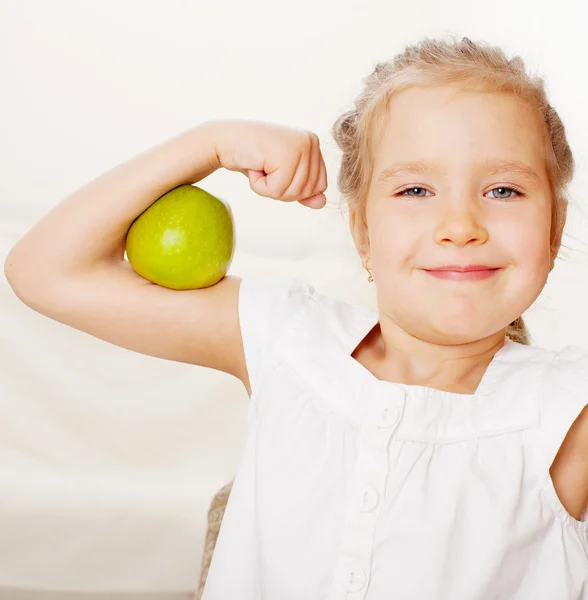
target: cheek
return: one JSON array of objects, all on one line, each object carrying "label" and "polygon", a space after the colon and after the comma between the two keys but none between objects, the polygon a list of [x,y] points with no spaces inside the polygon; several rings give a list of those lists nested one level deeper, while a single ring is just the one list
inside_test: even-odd
[{"label": "cheek", "polygon": [[501,244],[518,268],[532,274],[543,275],[545,269],[549,270],[550,258],[550,222],[544,215],[531,213],[518,219],[514,219],[509,223],[500,228],[499,233]]},{"label": "cheek", "polygon": [[[522,204],[515,213],[491,215],[485,225],[489,236],[487,242],[491,249],[492,256],[514,266],[522,276],[519,280],[523,286],[532,281],[541,281],[549,273],[550,259],[550,216],[547,211],[541,210],[538,201],[536,206]],[[403,211],[383,210],[374,210],[368,216],[372,265],[375,271],[386,272],[385,279],[392,278],[396,269],[389,267],[418,266],[419,260],[423,259],[423,248],[429,244],[435,245],[433,238],[436,223],[434,215],[421,213],[417,216],[414,211],[406,215]],[[432,254],[429,248],[428,257]]]},{"label": "cheek", "polygon": [[375,270],[381,272],[386,271],[386,277],[392,276],[396,273],[400,273],[406,265],[412,264],[418,254],[417,241],[414,235],[409,232],[397,229],[387,229],[382,235],[378,235],[374,240],[372,258],[372,262]]},{"label": "cheek", "polygon": [[394,265],[399,266],[410,262],[417,255],[419,247],[422,246],[424,233],[417,220],[413,219],[408,220],[397,214],[391,214],[391,211],[381,211],[378,215],[374,215],[369,226],[370,234],[371,260],[375,270],[386,271],[387,277],[394,274],[388,267]]}]

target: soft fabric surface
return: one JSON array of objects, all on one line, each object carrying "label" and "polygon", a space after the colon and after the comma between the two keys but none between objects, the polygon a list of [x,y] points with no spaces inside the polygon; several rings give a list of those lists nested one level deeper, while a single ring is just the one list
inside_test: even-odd
[{"label": "soft fabric surface", "polygon": [[209,569],[212,558],[216,545],[220,529],[225,511],[233,484],[232,480],[218,492],[213,499],[208,514],[208,525],[205,544],[202,561],[199,586],[196,594],[194,600],[201,600]]}]

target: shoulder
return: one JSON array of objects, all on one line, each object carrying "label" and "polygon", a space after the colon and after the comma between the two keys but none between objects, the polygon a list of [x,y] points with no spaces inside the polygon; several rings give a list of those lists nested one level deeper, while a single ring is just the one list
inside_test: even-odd
[{"label": "shoulder", "polygon": [[572,368],[585,375],[588,376],[588,348],[586,348],[569,345],[555,352],[556,361],[565,368]]},{"label": "shoulder", "polygon": [[266,279],[250,277],[246,277],[241,280],[238,305],[241,324],[242,329],[262,331],[266,330],[268,334],[275,333],[299,311],[310,302],[313,291],[313,287],[295,278],[281,279]]},{"label": "shoulder", "polygon": [[569,346],[556,353],[555,368],[558,375],[557,380],[561,387],[561,394],[557,394],[565,401],[560,410],[570,409],[569,417],[564,425],[565,437],[558,450],[550,470],[552,481],[559,497],[567,512],[577,520],[582,519],[588,503],[588,351],[580,347]]},{"label": "shoulder", "polygon": [[542,409],[547,417],[559,420],[569,418],[570,414],[576,413],[588,403],[588,349],[581,348],[576,346],[566,346],[558,350],[549,350],[537,347],[519,345],[520,364],[535,367],[533,373],[539,381],[540,386],[538,392],[541,397]]},{"label": "shoulder", "polygon": [[588,349],[569,345],[557,350],[549,350],[544,348],[514,343],[514,350],[511,350],[511,361],[516,365],[537,365],[547,377],[559,386],[563,386],[566,390],[586,391],[585,387],[588,382]]},{"label": "shoulder", "polygon": [[588,404],[588,349],[575,346],[567,346],[551,354],[553,359],[550,363],[550,370],[554,381],[560,389],[574,396],[578,396],[580,401],[584,399],[584,404]]},{"label": "shoulder", "polygon": [[511,382],[515,390],[523,389],[542,398],[548,405],[560,400],[564,390],[574,393],[583,387],[583,382],[588,380],[588,351],[577,347],[568,346],[560,350],[551,350],[514,341],[507,339],[505,345],[496,355],[493,362],[500,364],[500,370],[495,370],[495,375],[502,383]]},{"label": "shoulder", "polygon": [[362,317],[368,309],[348,303],[326,293],[318,292],[314,286],[295,278],[269,279],[250,277],[242,277],[240,286],[238,305],[239,322],[246,362],[253,387],[259,386],[276,361],[276,354],[291,355],[308,354],[312,351],[326,348],[336,340],[344,340],[363,322]]},{"label": "shoulder", "polygon": [[271,367],[271,349],[297,313],[301,311],[310,298],[310,287],[297,279],[268,279],[256,277],[242,277],[238,297],[238,317],[245,362],[252,392],[256,390]]},{"label": "shoulder", "polygon": [[588,461],[588,349],[572,346],[567,346],[557,353],[555,363],[556,379],[564,392],[574,400],[578,410],[578,416],[575,422],[576,432],[581,436]]},{"label": "shoulder", "polygon": [[541,434],[548,437],[548,447],[558,443],[588,403],[588,350],[574,346],[567,346],[558,350],[550,350],[511,342],[504,358],[504,367],[499,373],[503,381],[512,381],[516,394],[522,393],[531,398],[536,405],[540,421]]},{"label": "shoulder", "polygon": [[562,389],[575,399],[580,410],[575,425],[576,433],[581,436],[586,452],[586,457],[588,460],[588,349],[575,346],[568,346],[557,352],[554,366],[556,370],[557,379]]},{"label": "shoulder", "polygon": [[244,339],[255,340],[258,346],[276,349],[276,343],[283,347],[295,347],[299,350],[312,348],[346,352],[354,347],[378,321],[378,311],[367,306],[350,302],[337,295],[317,290],[315,286],[295,278],[276,280],[266,280],[251,278],[242,278],[239,302],[240,324]]},{"label": "shoulder", "polygon": [[313,285],[296,278],[275,279],[249,278],[242,278],[239,296],[239,308],[245,317],[255,317],[260,325],[264,324],[274,332],[276,327],[285,326],[288,322],[297,321],[304,321],[311,326],[320,326],[321,332],[328,328],[334,332],[343,329],[358,327],[363,327],[364,322],[372,322],[377,314],[377,310],[347,301],[334,294],[318,289]]},{"label": "shoulder", "polygon": [[588,406],[588,349],[572,346],[566,346],[558,350],[552,350],[516,343],[510,346],[507,363],[520,387],[538,407],[538,425],[534,432],[528,432],[527,440],[532,449],[531,456],[545,481],[547,496],[551,506],[561,514],[561,507],[576,519],[580,518],[588,502]]}]

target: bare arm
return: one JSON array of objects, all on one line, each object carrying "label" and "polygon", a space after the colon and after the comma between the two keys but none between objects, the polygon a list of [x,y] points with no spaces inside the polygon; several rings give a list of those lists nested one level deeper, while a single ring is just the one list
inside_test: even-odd
[{"label": "bare arm", "polygon": [[118,166],[92,181],[61,202],[32,228],[11,250],[5,261],[5,274],[16,295],[26,304],[42,314],[122,347],[157,357],[206,366],[227,372],[239,378],[250,393],[238,320],[237,301],[240,278],[226,277],[213,287],[199,290],[174,291],[155,285],[136,274],[124,258],[126,235],[132,221],[165,192],[182,183],[196,183],[220,167],[217,145],[221,125],[208,123],[193,128]]},{"label": "bare arm", "polygon": [[98,264],[118,264],[123,258],[127,231],[134,219],[165,193],[180,184],[197,182],[221,167],[217,151],[220,123],[207,123],[191,129],[123,163],[90,182],[61,202],[33,227],[10,252],[5,265],[5,272],[10,282],[18,287],[20,283],[43,287],[55,285],[55,277],[83,274]]},{"label": "bare arm", "polygon": [[240,277],[228,276],[209,288],[180,291],[157,286],[137,275],[124,258],[126,235],[134,219],[166,192],[179,185],[196,183],[221,167],[241,172],[248,176],[252,189],[261,195],[286,201],[298,200],[310,207],[323,207],[327,176],[315,134],[266,124],[234,121],[203,123],[120,165],[87,184],[57,205],[18,242],[7,256],[4,267],[6,277],[18,297],[37,312],[117,345],[152,356],[214,368],[238,377],[251,393],[238,316],[238,296]]},{"label": "bare arm", "polygon": [[584,513],[588,507],[588,405],[582,411],[570,428],[555,458],[550,470],[551,477],[559,498],[567,512],[577,520],[581,520]]}]

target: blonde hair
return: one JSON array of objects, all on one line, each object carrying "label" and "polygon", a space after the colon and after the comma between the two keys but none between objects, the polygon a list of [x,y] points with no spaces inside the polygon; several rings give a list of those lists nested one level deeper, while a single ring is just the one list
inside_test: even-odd
[{"label": "blonde hair", "polygon": [[[458,83],[463,84],[463,89],[488,92],[504,92],[514,94],[536,111],[545,127],[543,133],[546,167],[552,199],[552,212],[550,238],[551,259],[555,260],[560,248],[568,207],[567,187],[574,176],[574,160],[567,140],[563,123],[555,110],[549,103],[542,78],[526,74],[523,58],[516,56],[509,60],[500,48],[482,43],[475,43],[467,38],[450,42],[426,38],[420,43],[406,47],[404,51],[388,61],[378,63],[373,71],[365,80],[364,88],[354,103],[354,107],[340,116],[333,125],[332,134],[343,154],[338,179],[338,187],[344,199],[365,226],[365,205],[372,175],[371,141],[373,131],[382,131],[388,104],[395,94],[411,87],[422,87]],[[520,343],[529,344],[529,335],[522,317],[518,318],[507,327],[506,336]]]}]

